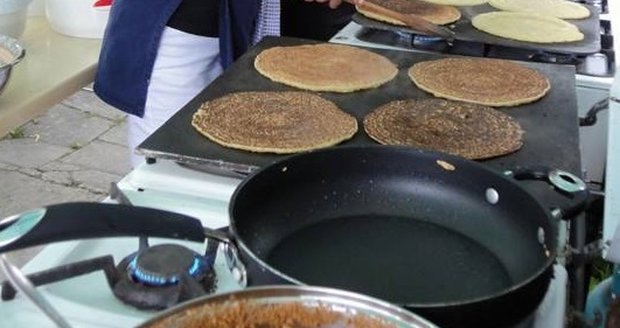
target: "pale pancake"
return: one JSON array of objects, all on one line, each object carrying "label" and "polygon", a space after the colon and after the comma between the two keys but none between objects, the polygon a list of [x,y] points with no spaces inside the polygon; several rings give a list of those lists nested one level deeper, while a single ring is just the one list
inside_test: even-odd
[{"label": "pale pancake", "polygon": [[531,13],[511,12],[491,12],[475,16],[472,20],[472,25],[478,29],[487,33],[501,37],[521,41],[540,43],[572,42],[583,40],[584,36],[575,25],[558,18]]},{"label": "pale pancake", "polygon": [[404,145],[424,149],[443,152],[463,157],[469,159],[484,159],[511,153],[521,148],[523,144],[523,132],[518,122],[501,112],[485,106],[438,99],[426,99],[422,100],[407,100],[393,101],[376,109],[364,118],[364,129],[371,138],[382,144],[395,145]]},{"label": "pale pancake", "polygon": [[227,147],[257,152],[292,153],[327,147],[337,144],[352,137],[357,131],[357,120],[352,116],[340,110],[335,104],[316,95],[306,92],[240,92],[230,94],[204,103],[193,116],[192,125],[202,134],[214,142]]},{"label": "pale pancake", "polygon": [[408,73],[413,82],[421,89],[431,93],[438,97],[491,106],[513,106],[535,101],[543,97],[550,88],[550,82],[545,76],[537,71],[506,60],[473,58],[446,58],[444,59],[427,61],[416,63],[409,69]]},{"label": "pale pancake", "polygon": [[471,6],[480,5],[485,3],[489,0],[423,0],[430,3],[440,4],[442,5],[461,6]]},{"label": "pale pancake", "polygon": [[563,19],[581,19],[589,17],[590,13],[589,9],[582,5],[577,3],[563,0],[490,0],[489,4],[497,9],[507,11],[518,12],[539,13],[537,14],[552,16]]},{"label": "pale pancake", "polygon": [[[403,14],[415,14],[434,24],[443,25],[457,21],[461,16],[460,12],[456,7],[434,4],[419,0],[366,0],[366,1]],[[360,6],[356,6],[357,11],[363,15],[376,20],[388,22],[392,24],[406,26],[404,22],[381,14],[373,11],[366,7]]]},{"label": "pale pancake", "polygon": [[280,47],[275,47],[262,51],[256,58],[254,64],[257,71],[271,80],[306,90],[317,91],[350,92],[377,87],[393,79],[398,73],[397,67],[388,59],[371,51],[349,46],[333,44],[318,44],[314,45],[307,45]]}]

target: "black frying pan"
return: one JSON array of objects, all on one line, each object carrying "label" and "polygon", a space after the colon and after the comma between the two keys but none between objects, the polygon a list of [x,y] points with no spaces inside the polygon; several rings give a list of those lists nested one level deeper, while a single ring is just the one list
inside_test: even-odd
[{"label": "black frying pan", "polygon": [[[474,162],[443,154],[390,147],[356,147],[324,150],[289,158],[258,172],[242,183],[234,194],[230,207],[231,229],[248,269],[248,284],[299,283],[339,288],[359,292],[405,306],[443,326],[458,327],[498,327],[519,321],[536,308],[546,292],[551,276],[551,267],[556,255],[557,219],[512,178],[494,172]],[[517,172],[517,178],[547,178],[547,171],[537,174]],[[587,195],[582,186],[575,189],[574,199],[580,203]],[[575,214],[574,210],[564,212],[566,218]],[[572,184],[560,178],[561,183]]]},{"label": "black frying pan", "polygon": [[477,163],[448,155],[396,147],[377,146],[373,147],[339,147],[294,156],[262,169],[243,182],[236,191],[230,205],[231,220],[230,237],[202,228],[199,221],[182,215],[151,209],[114,205],[80,203],[51,206],[43,211],[26,213],[17,218],[0,221],[0,253],[33,245],[69,239],[127,235],[145,235],[202,241],[206,236],[225,242],[225,254],[232,272],[239,281],[250,285],[290,283],[330,286],[367,294],[404,306],[442,326],[453,327],[501,327],[521,320],[538,306],[548,287],[557,246],[556,216],[571,217],[582,209],[588,193],[577,182],[578,178],[554,171],[513,171],[514,177],[551,180],[578,205],[549,212],[511,177],[498,174]]}]

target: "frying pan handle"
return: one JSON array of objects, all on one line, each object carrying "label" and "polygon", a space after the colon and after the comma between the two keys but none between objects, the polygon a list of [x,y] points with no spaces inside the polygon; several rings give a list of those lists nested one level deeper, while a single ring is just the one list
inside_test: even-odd
[{"label": "frying pan handle", "polygon": [[234,241],[233,237],[228,232],[228,228],[214,229],[204,227],[204,234],[207,238],[209,244],[207,248],[210,249],[214,243],[220,243],[223,248],[223,252],[226,258],[226,262],[229,269],[236,281],[244,288],[247,286],[247,270],[245,265],[241,260],[239,250]]},{"label": "frying pan handle", "polygon": [[179,239],[203,242],[205,238],[201,222],[194,218],[181,214],[143,207],[96,203],[78,202],[60,204],[26,212],[0,220],[0,253],[32,246],[61,241],[90,238],[124,236],[148,236]]},{"label": "frying pan handle", "polygon": [[572,200],[572,204],[562,207],[557,207],[551,210],[551,215],[559,219],[568,220],[573,218],[584,211],[587,205],[589,197],[589,192],[585,183],[582,179],[571,173],[557,169],[553,169],[546,167],[534,167],[530,168],[517,168],[513,170],[504,172],[507,176],[511,176],[517,180],[535,180],[544,181],[552,186],[554,190]]}]

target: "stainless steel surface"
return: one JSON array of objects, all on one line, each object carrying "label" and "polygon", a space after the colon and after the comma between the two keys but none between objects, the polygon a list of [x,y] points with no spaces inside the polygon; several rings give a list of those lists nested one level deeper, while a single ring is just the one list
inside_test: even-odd
[{"label": "stainless steel surface", "polygon": [[0,35],[0,94],[1,94],[8,82],[11,75],[12,70],[13,66],[19,62],[25,55],[25,51],[23,47],[14,39],[8,36]]},{"label": "stainless steel surface", "polygon": [[14,266],[3,253],[0,257],[0,266],[13,286],[27,297],[31,301],[51,320],[59,327],[64,328],[71,328],[69,324],[43,296],[36,289],[32,283],[18,267]]},{"label": "stainless steel surface", "polygon": [[198,299],[169,310],[139,326],[140,328],[159,327],[157,323],[166,318],[174,318],[176,323],[183,320],[182,316],[189,310],[194,310],[193,315],[206,316],[211,315],[208,311],[213,308],[208,307],[201,311],[201,307],[218,305],[232,301],[246,301],[252,304],[280,304],[298,302],[304,305],[311,306],[323,305],[338,312],[348,314],[361,314],[380,319],[395,327],[424,328],[438,327],[417,315],[402,308],[380,300],[354,293],[330,288],[302,286],[264,286],[250,288],[238,291]]}]

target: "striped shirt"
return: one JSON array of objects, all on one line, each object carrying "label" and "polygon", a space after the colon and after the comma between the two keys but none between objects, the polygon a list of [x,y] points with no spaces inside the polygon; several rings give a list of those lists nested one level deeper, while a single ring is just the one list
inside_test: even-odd
[{"label": "striped shirt", "polygon": [[280,36],[280,0],[261,0],[261,6],[257,20],[256,28],[253,39],[254,44],[258,42],[265,36]]}]

